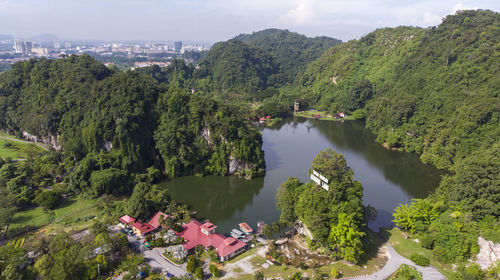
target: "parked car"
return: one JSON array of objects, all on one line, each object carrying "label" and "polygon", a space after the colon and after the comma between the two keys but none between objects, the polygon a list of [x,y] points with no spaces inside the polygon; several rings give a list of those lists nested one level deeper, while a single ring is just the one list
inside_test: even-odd
[{"label": "parked car", "polygon": [[164,270],[163,273],[165,276],[169,277],[169,278],[174,276],[174,275],[170,273],[166,270]]}]

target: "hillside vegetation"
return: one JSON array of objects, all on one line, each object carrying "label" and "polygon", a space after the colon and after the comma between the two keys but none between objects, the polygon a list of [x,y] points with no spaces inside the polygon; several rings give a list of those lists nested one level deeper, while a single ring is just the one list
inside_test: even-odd
[{"label": "hillside vegetation", "polygon": [[298,74],[306,70],[308,64],[320,57],[325,51],[342,42],[337,39],[324,36],[311,38],[304,35],[286,30],[276,29],[267,29],[249,34],[240,34],[233,39],[247,43],[249,45],[262,49],[270,53],[276,63],[279,67],[278,72],[273,78],[275,83],[279,84],[292,83]]},{"label": "hillside vegetation", "polygon": [[490,11],[460,11],[455,15],[447,16],[439,26],[425,29],[410,27],[384,28],[375,31],[358,40],[353,40],[333,48],[309,66],[306,72],[298,78],[297,84],[303,103],[333,112],[346,111],[361,119],[366,119],[366,125],[378,135],[378,141],[389,145],[420,154],[423,162],[434,165],[447,171],[436,193],[429,198],[398,208],[395,217],[398,226],[425,239],[427,247],[432,248],[437,259],[444,262],[463,261],[477,253],[477,235],[497,230],[500,211],[500,14]]},{"label": "hillside vegetation", "polygon": [[187,65],[182,60],[175,60],[170,67],[162,70],[158,67],[152,67],[138,70],[141,72],[149,74],[160,82],[167,82],[172,85],[183,87],[189,90],[193,89],[220,96],[229,93],[234,93],[247,96],[251,100],[253,98],[262,99],[278,93],[277,88],[292,84],[298,73],[305,71],[308,64],[316,59],[329,48],[342,41],[327,37],[318,37],[312,38],[285,30],[275,29],[268,29],[250,34],[241,34],[232,39],[217,43],[208,51],[207,55],[198,61],[197,66]]},{"label": "hillside vegetation", "polygon": [[0,75],[0,126],[3,130],[20,136],[24,133],[48,142],[60,152],[46,152],[45,161],[33,155],[28,161],[17,163],[2,162],[0,170],[0,190],[6,189],[25,204],[33,200],[42,181],[47,185],[64,180],[68,189],[78,193],[83,192],[95,197],[104,194],[122,194],[132,191],[134,174],[162,170],[164,175],[171,178],[191,174],[208,174],[227,175],[233,173],[251,177],[262,173],[265,167],[260,133],[229,108],[204,95],[190,94],[174,86],[169,88],[150,77],[137,72],[116,72],[85,55],[55,60],[35,59],[14,65],[13,69]]},{"label": "hillside vegetation", "polygon": [[343,155],[336,152],[331,149],[326,149],[318,153],[312,163],[309,173],[315,170],[324,176],[328,180],[329,192],[312,182],[300,183],[297,178],[291,177],[278,188],[277,195],[277,208],[281,210],[280,221],[292,227],[297,220],[304,223],[313,235],[314,241],[309,242],[313,248],[320,247],[324,252],[353,263],[358,263],[364,256],[369,241],[367,233],[365,208],[362,203],[363,189],[360,182],[354,180],[354,171],[347,165]]}]

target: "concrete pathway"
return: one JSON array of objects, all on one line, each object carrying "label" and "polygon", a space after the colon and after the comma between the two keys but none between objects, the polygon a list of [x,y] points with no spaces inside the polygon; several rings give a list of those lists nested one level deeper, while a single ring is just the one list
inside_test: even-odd
[{"label": "concrete pathway", "polygon": [[411,266],[417,269],[421,273],[424,280],[445,280],[446,278],[435,268],[431,266],[426,267],[418,266],[408,259],[405,258],[396,252],[394,248],[388,243],[383,246],[386,246],[389,257],[387,262],[384,267],[380,270],[370,275],[345,278],[348,279],[357,279],[378,280],[382,280],[386,278],[396,271],[402,264],[406,264]]}]

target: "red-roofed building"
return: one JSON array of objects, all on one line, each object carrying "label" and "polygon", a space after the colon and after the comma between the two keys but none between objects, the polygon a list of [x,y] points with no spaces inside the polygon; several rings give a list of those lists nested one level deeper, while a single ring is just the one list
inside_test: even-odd
[{"label": "red-roofed building", "polygon": [[221,261],[227,260],[237,255],[246,249],[246,244],[239,240],[231,237],[227,237],[214,231],[218,227],[211,223],[207,223],[203,224],[196,220],[192,220],[191,222],[182,226],[183,231],[178,234],[181,237],[186,241],[183,245],[188,251],[199,245],[209,248],[211,247],[215,249],[218,254]]},{"label": "red-roofed building", "polygon": [[137,222],[135,221],[137,220],[127,215],[124,216],[119,219],[120,223],[126,226],[132,224],[132,229],[136,235],[143,236],[149,233],[151,233],[159,228],[160,228],[160,218],[167,219],[167,218],[171,218],[171,216],[160,211],[159,211],[151,218],[149,222],[145,223]]},{"label": "red-roofed building", "polygon": [[136,235],[141,236],[143,236],[157,229],[147,223],[144,223],[136,222],[132,225],[132,229]]},{"label": "red-roofed building", "polygon": [[120,216],[119,221],[120,223],[126,226],[127,225],[133,224],[136,220],[133,218],[127,215],[125,215],[121,217]]},{"label": "red-roofed building", "polygon": [[162,217],[164,219],[171,218],[171,216],[164,213],[160,211],[159,211],[150,219],[151,220],[147,223],[156,229],[160,227],[160,217]]}]

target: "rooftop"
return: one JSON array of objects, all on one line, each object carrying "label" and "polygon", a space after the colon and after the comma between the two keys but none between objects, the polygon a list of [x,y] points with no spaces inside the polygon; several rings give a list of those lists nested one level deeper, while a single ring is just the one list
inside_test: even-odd
[{"label": "rooftop", "polygon": [[135,228],[140,231],[141,235],[144,235],[156,229],[150,225],[151,224],[145,223],[136,222],[131,226],[134,228]]},{"label": "rooftop", "polygon": [[156,229],[157,228],[160,226],[160,217],[162,217],[164,219],[171,218],[171,216],[160,211],[159,211],[150,219],[151,220],[147,223]]},{"label": "rooftop", "polygon": [[119,221],[125,224],[130,224],[135,222],[136,221],[135,218],[133,218],[127,215],[125,215],[121,217],[120,216]]},{"label": "rooftop", "polygon": [[187,241],[183,244],[186,249],[189,250],[199,245],[201,245],[207,248],[210,247],[214,247],[220,257],[225,257],[247,245],[243,242],[231,237],[227,238],[227,237],[219,233],[215,233],[208,235],[202,233],[200,228],[215,228],[216,226],[210,223],[201,224],[199,221],[193,219],[191,222],[182,226],[183,231],[178,234],[182,238]]}]

